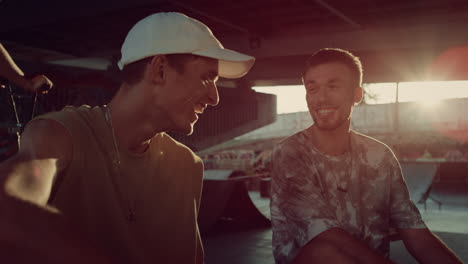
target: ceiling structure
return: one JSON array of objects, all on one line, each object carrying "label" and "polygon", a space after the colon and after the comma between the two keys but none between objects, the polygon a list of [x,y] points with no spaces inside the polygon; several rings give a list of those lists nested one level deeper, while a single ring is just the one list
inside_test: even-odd
[{"label": "ceiling structure", "polygon": [[120,57],[120,47],[128,30],[140,19],[155,12],[164,11],[175,11],[182,12],[207,24],[226,47],[255,56],[258,60],[252,71],[239,82],[222,81],[225,86],[298,84],[304,62],[308,55],[321,48],[336,47],[348,49],[362,58],[365,73],[364,82],[419,80],[426,78],[426,70],[442,52],[453,47],[468,44],[468,1],[464,0],[273,0],[238,0],[234,1],[208,0],[82,0],[78,1],[28,0],[0,0],[0,42],[6,46],[16,59],[34,63],[69,65],[109,72],[116,69],[115,63]]}]

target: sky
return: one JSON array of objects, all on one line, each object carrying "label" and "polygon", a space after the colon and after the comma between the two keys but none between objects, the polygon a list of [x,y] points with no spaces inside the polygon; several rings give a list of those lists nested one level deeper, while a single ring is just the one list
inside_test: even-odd
[{"label": "sky", "polygon": [[[399,93],[398,102],[404,102],[417,101],[426,105],[432,105],[436,103],[440,100],[452,98],[468,98],[468,81],[453,81],[437,82],[412,82],[390,83],[382,83],[364,84],[363,86],[370,96],[367,96],[366,101],[368,104],[395,103],[397,84]],[[295,85],[293,86],[258,86],[252,88],[257,92],[273,94],[277,95],[277,114],[308,111],[305,99],[305,88],[301,85]]]}]

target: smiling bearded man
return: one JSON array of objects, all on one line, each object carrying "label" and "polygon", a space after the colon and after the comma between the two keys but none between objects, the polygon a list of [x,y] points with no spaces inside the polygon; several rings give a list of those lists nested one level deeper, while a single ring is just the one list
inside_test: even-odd
[{"label": "smiling bearded man", "polygon": [[427,229],[416,207],[410,199],[408,192],[398,161],[391,150],[381,142],[351,130],[350,125],[352,111],[355,104],[360,102],[363,95],[362,84],[362,67],[359,59],[347,51],[336,49],[323,49],[311,56],[308,61],[302,77],[306,90],[307,104],[314,123],[311,127],[299,132],[283,141],[274,149],[272,161],[272,191],[271,210],[274,256],[277,263],[391,263],[388,259],[390,227],[396,228],[411,254],[422,263],[462,263],[454,254]]}]

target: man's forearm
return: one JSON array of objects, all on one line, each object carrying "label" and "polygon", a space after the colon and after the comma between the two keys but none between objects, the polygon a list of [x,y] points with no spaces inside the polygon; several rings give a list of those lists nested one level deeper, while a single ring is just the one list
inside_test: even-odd
[{"label": "man's forearm", "polygon": [[7,79],[12,82],[21,87],[28,88],[32,87],[32,82],[24,77],[24,73],[22,71],[15,63],[11,57],[8,52],[3,46],[4,45],[0,44],[0,76]]},{"label": "man's forearm", "polygon": [[[3,263],[32,263],[36,262],[77,264],[80,263],[90,263],[94,264],[117,263],[100,248],[96,247],[93,241],[87,236],[86,232],[79,227],[70,223],[68,218],[61,214],[56,213],[36,205],[13,197],[3,196],[0,195],[0,259],[5,260],[13,260],[10,262],[6,261]],[[44,258],[47,256],[54,256],[50,258]],[[10,251],[7,249],[15,249]]]},{"label": "man's forearm", "polygon": [[[315,238],[316,242],[324,241],[333,245],[343,252],[346,255],[353,259],[358,263],[393,263],[381,255],[374,250],[370,248],[364,243],[350,234],[343,230],[338,228],[333,228],[326,231]],[[311,242],[314,243],[313,239]]]},{"label": "man's forearm", "polygon": [[9,195],[31,202],[40,206],[46,206],[50,193],[52,187],[53,175],[55,175],[56,169],[55,164],[57,159],[29,160],[22,160],[17,156],[16,156],[0,164],[0,174],[2,175],[2,179],[0,180],[1,192],[7,195]]},{"label": "man's forearm", "polygon": [[463,263],[450,248],[447,247],[437,236],[427,229],[401,229],[400,232],[402,236],[404,243],[406,247],[413,257],[417,259],[421,263],[429,264],[432,263]]}]

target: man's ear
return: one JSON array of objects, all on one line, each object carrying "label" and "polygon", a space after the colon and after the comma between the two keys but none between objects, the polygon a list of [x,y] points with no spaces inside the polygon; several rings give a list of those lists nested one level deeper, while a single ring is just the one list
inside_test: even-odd
[{"label": "man's ear", "polygon": [[161,83],[165,81],[166,76],[167,64],[167,60],[165,56],[163,55],[155,55],[148,64],[146,68],[145,75],[145,79],[146,79],[154,83]]},{"label": "man's ear", "polygon": [[354,102],[355,104],[359,104],[362,101],[363,97],[363,88],[359,86],[354,89]]}]

